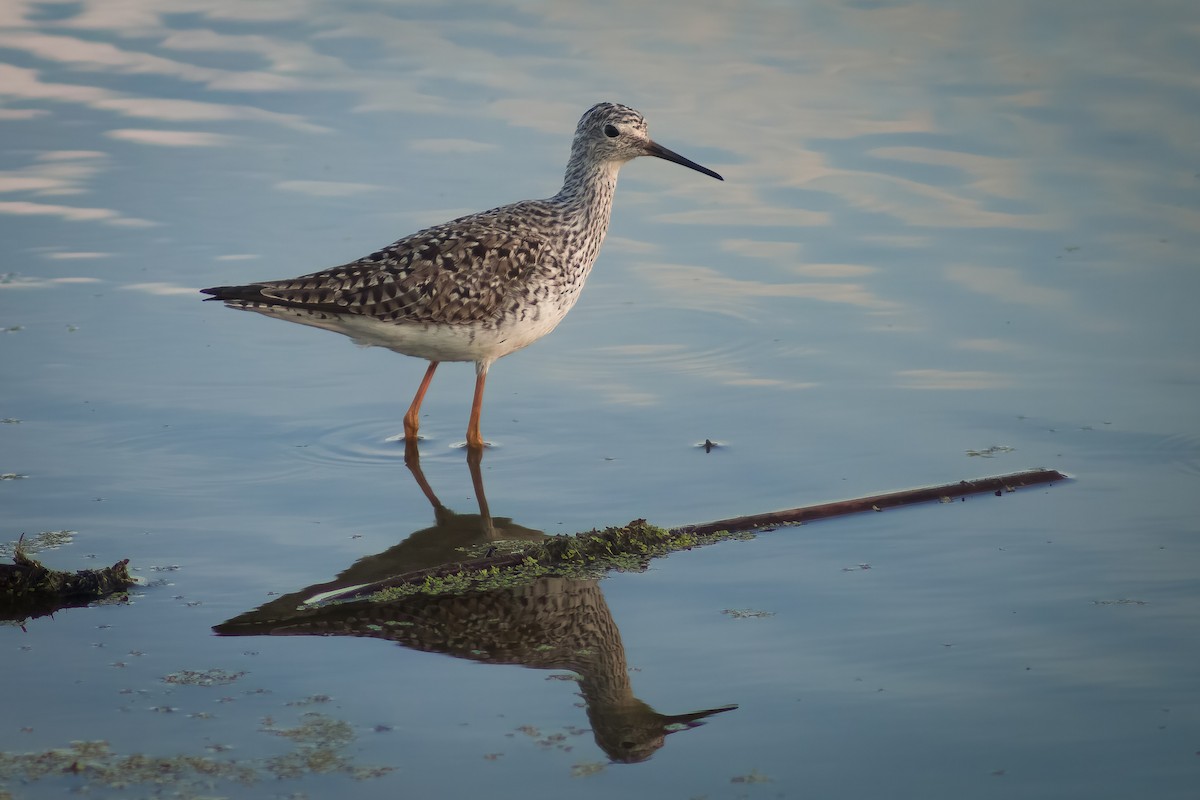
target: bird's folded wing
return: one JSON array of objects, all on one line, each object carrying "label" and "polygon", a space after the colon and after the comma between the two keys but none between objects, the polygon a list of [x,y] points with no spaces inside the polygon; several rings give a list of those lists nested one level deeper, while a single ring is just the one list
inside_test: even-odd
[{"label": "bird's folded wing", "polygon": [[418,232],[355,262],[292,279],[258,283],[263,301],[342,314],[358,314],[388,321],[451,323],[493,319],[510,309],[534,275],[559,269],[547,241],[531,232],[515,232],[497,225],[494,220],[482,219],[473,225],[462,220]]}]

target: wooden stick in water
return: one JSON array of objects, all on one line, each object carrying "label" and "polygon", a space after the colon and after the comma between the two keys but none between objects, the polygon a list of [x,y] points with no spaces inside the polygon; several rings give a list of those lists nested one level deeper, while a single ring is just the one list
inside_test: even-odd
[{"label": "wooden stick in water", "polygon": [[774,526],[806,522],[867,511],[881,511],[888,508],[988,492],[998,495],[1023,487],[1067,480],[1067,476],[1055,470],[1036,469],[1011,474],[936,486],[904,490],[883,494],[734,518],[678,528],[673,530],[701,535],[723,531],[732,532],[751,531]]},{"label": "wooden stick in water", "polygon": [[[729,519],[672,529],[666,533],[672,537],[681,535],[708,536],[718,533],[738,533],[841,516],[866,511],[882,511],[888,508],[988,492],[998,495],[1024,487],[1067,480],[1067,476],[1055,470],[1036,469],[1017,473],[949,484],[905,490],[865,497]],[[387,588],[422,583],[428,578],[439,578],[451,575],[514,567],[525,561],[528,551],[500,554],[437,566],[362,585],[344,588],[321,594],[304,601],[309,604],[361,598]],[[629,525],[644,525],[643,519]]]}]

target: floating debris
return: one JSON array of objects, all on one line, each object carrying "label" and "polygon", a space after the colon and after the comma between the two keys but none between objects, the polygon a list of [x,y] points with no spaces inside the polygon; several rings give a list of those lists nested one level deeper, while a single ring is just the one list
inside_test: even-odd
[{"label": "floating debris", "polygon": [[367,767],[354,765],[340,752],[355,740],[352,727],[346,722],[314,712],[303,715],[302,724],[292,728],[275,728],[273,720],[267,718],[260,731],[291,740],[299,746],[295,752],[266,759],[266,769],[278,779],[298,778],[308,773],[339,773],[346,774],[357,780],[380,777],[392,771],[392,767]]},{"label": "floating debris", "polygon": [[245,671],[231,672],[221,669],[211,669],[203,671],[184,670],[166,675],[162,678],[163,682],[176,685],[201,686],[228,685],[235,682],[247,674]]},{"label": "floating debris", "polygon": [[[556,749],[565,752],[573,751],[573,745],[569,741],[569,736],[575,736],[587,731],[578,728],[568,727],[561,732],[545,733],[533,725],[523,725],[516,728],[514,732],[523,734],[539,747],[544,750]],[[510,733],[505,736],[513,737],[514,733]]]},{"label": "floating debris", "polygon": [[597,774],[601,772],[606,768],[606,764],[599,762],[586,762],[582,763],[571,765],[571,778],[585,777]]},{"label": "floating debris", "polygon": [[43,531],[31,537],[22,536],[20,540],[15,542],[0,544],[0,557],[11,558],[20,549],[28,556],[42,551],[58,549],[72,543],[77,531],[71,530],[62,530],[60,531]]},{"label": "floating debris", "polygon": [[[290,740],[295,750],[266,759],[240,760],[188,754],[158,756],[136,753],[126,755],[114,752],[108,741],[72,741],[69,746],[35,753],[0,753],[0,782],[29,784],[44,779],[67,779],[73,782],[55,796],[85,795],[100,789],[118,790],[124,796],[193,798],[243,795],[244,787],[263,782],[300,778],[313,774],[341,774],[356,780],[378,778],[392,771],[392,767],[356,765],[342,752],[355,741],[353,731],[347,723],[317,714],[307,714],[297,728],[276,728],[270,720],[261,731]],[[228,744],[204,744],[206,752],[217,755],[232,750]],[[162,713],[174,713],[177,708],[155,707]],[[9,796],[0,789],[0,798]],[[133,787],[141,787],[141,792],[134,792]]]},{"label": "floating debris", "polygon": [[966,456],[973,457],[992,458],[998,455],[1006,453],[1014,452],[1016,448],[1000,445],[995,445],[981,450],[976,450],[970,449],[966,450]]},{"label": "floating debris", "polygon": [[737,784],[747,784],[766,783],[773,782],[771,778],[758,772],[756,769],[752,769],[749,774],[732,777],[730,782]]},{"label": "floating debris", "polygon": [[108,568],[70,572],[49,569],[27,555],[23,546],[23,541],[19,541],[12,556],[13,564],[0,564],[0,619],[22,620],[49,614],[61,608],[84,605],[124,592],[136,582],[128,573],[128,558]]},{"label": "floating debris", "polygon": [[724,609],[721,613],[729,616],[735,619],[758,618],[764,618],[774,616],[776,612],[771,612],[767,611],[750,609]]}]

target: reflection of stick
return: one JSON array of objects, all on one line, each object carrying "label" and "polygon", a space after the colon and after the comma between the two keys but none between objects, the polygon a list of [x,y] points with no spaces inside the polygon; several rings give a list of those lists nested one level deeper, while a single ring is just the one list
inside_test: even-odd
[{"label": "reflection of stick", "polygon": [[[661,546],[666,550],[685,549],[700,543],[698,537],[713,542],[716,534],[744,532],[844,515],[989,492],[999,495],[1023,487],[1066,480],[1066,476],[1055,470],[1036,469],[1018,473],[936,486],[906,490],[867,497],[741,517],[663,531],[646,525],[644,520],[637,520],[625,528],[570,536],[557,536],[526,550],[447,564],[318,595],[307,600],[306,604],[365,597],[385,589],[419,584],[449,576],[464,577],[487,571],[492,572],[517,567],[535,559],[542,566],[551,568],[556,561],[566,564],[561,552],[570,551],[574,557],[589,546],[612,558],[646,555],[646,545]],[[594,552],[584,555],[585,562],[595,563]]]},{"label": "reflection of stick", "polygon": [[998,495],[1026,486],[1049,483],[1066,480],[1066,476],[1055,470],[1036,469],[1018,473],[937,486],[905,490],[884,494],[734,518],[698,525],[680,527],[674,531],[701,535],[723,531],[751,531],[784,524],[794,524],[867,511],[881,511],[888,508],[988,492]]}]

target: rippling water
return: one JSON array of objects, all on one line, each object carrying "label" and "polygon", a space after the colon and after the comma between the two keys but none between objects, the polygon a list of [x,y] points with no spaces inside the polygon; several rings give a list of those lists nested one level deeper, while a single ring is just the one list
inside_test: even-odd
[{"label": "rippling water", "polygon": [[[0,538],[32,537],[49,566],[75,570],[128,559],[146,583],[127,604],[74,609],[0,628],[7,697],[0,727],[0,796],[150,796],[123,756],[206,757],[213,775],[181,771],[180,796],[498,796],[1191,798],[1200,780],[1199,520],[1191,501],[1200,476],[1199,145],[1200,16],[1189,2],[741,4],[478,4],[468,7],[156,0],[56,3],[16,0],[0,11]],[[428,223],[556,190],[577,116],[600,99],[640,108],[656,140],[724,174],[724,184],[648,158],[624,167],[609,237],[580,303],[554,335],[492,368],[482,427],[492,446],[473,475],[462,450],[474,376],[468,365],[444,365],[423,406],[420,473],[405,467],[401,420],[425,364],[326,333],[199,303],[198,287],[296,275],[356,258]],[[675,555],[642,572],[476,599],[474,607],[403,605],[361,616],[292,615],[303,596],[462,555],[457,548],[647,519],[671,526],[1034,467],[1070,472],[1068,485],[820,523]]]}]

